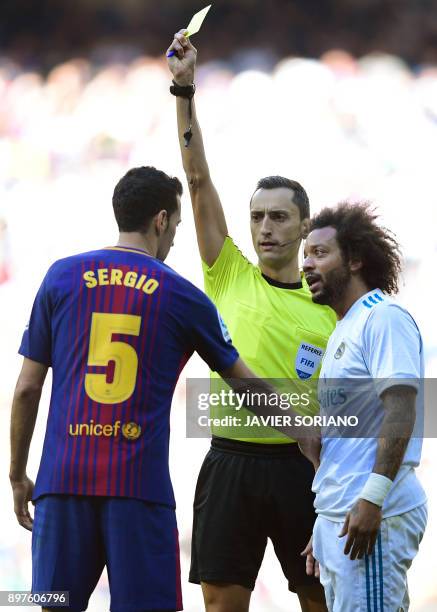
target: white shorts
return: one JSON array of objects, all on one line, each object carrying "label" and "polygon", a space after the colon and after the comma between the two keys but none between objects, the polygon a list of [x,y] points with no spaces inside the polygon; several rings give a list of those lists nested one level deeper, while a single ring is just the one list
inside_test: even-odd
[{"label": "white shorts", "polygon": [[406,574],[416,554],[426,526],[427,518],[427,504],[423,505],[401,515],[383,519],[373,554],[353,561],[343,552],[347,537],[337,538],[344,524],[318,516],[313,530],[313,546],[314,556],[320,563],[320,579],[325,591],[326,601],[329,612],[406,612],[409,608],[408,586]]}]

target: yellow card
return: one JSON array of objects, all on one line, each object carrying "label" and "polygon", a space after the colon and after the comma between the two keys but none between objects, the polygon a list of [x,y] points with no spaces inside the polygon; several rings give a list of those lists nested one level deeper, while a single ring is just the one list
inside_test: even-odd
[{"label": "yellow card", "polygon": [[208,6],[196,13],[192,18],[189,24],[186,29],[185,36],[191,36],[199,31],[204,20],[208,12],[212,5],[208,5]]}]

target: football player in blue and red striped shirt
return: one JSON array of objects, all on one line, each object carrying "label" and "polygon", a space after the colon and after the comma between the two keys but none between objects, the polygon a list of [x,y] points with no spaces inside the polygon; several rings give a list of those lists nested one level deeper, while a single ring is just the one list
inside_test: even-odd
[{"label": "football player in blue and red striped shirt", "polygon": [[[170,406],[178,376],[192,353],[196,350],[212,370],[234,376],[238,355],[223,327],[216,308],[202,292],[163,263],[171,247],[181,215],[180,197],[183,189],[179,181],[149,166],[130,170],[114,189],[113,206],[120,233],[119,245],[76,255],[57,261],[49,269],[38,292],[19,352],[25,357],[13,400],[11,427],[11,481],[17,518],[22,527],[32,530],[33,591],[69,591],[69,610],[85,610],[105,563],[108,567],[112,612],[182,610],[175,503],[168,464]],[[26,474],[27,458],[43,384],[49,367],[53,369],[53,384],[43,452],[35,487]],[[35,504],[34,523],[27,508],[31,498]]]}]

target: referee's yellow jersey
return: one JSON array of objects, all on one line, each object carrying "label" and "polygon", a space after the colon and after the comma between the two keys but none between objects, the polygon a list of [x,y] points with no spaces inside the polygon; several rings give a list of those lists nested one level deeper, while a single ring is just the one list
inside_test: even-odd
[{"label": "referee's yellow jersey", "polygon": [[[231,335],[233,343],[248,366],[261,378],[270,379],[284,380],[306,381],[305,390],[313,385],[314,397],[311,407],[313,413],[319,410],[316,398],[316,380],[328,339],[336,324],[336,317],[333,309],[313,303],[310,292],[302,274],[302,284],[286,285],[265,278],[258,267],[249,262],[235,245],[231,238],[227,237],[216,261],[210,268],[203,262],[205,290],[217,307]],[[238,436],[226,426],[212,427],[212,433],[217,436],[261,443],[289,443],[290,439],[273,428],[264,427],[261,434],[258,427],[255,436],[253,428],[244,429],[240,427]],[[221,417],[235,414],[232,408],[220,406],[211,409],[211,417]],[[243,408],[238,414],[244,424],[249,412]],[[213,373],[212,378],[219,377]]]}]

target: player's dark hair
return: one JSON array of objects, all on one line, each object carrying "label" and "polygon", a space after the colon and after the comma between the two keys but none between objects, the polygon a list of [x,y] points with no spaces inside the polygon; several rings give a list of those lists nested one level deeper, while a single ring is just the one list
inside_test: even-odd
[{"label": "player's dark hair", "polygon": [[[260,189],[272,189],[284,187],[294,191],[291,201],[299,208],[300,218],[302,220],[310,217],[310,207],[308,195],[302,185],[296,181],[278,175],[261,178],[258,182],[254,193]],[[252,202],[253,194],[251,200]]]},{"label": "player's dark hair", "polygon": [[177,210],[177,195],[182,196],[182,185],[178,178],[169,176],[165,173],[151,166],[132,168],[122,177],[115,187],[112,200],[115,217],[120,231],[125,232],[146,231],[153,217],[161,210],[166,210],[169,217]]},{"label": "player's dark hair", "polygon": [[346,262],[357,260],[362,261],[361,275],[369,290],[379,288],[387,294],[394,294],[398,292],[398,281],[401,268],[401,256],[400,247],[392,232],[376,223],[378,216],[369,203],[351,203],[343,202],[333,208],[324,208],[311,219],[310,231],[323,228],[328,226],[335,228],[337,232],[336,239],[340,247],[343,257]]}]

